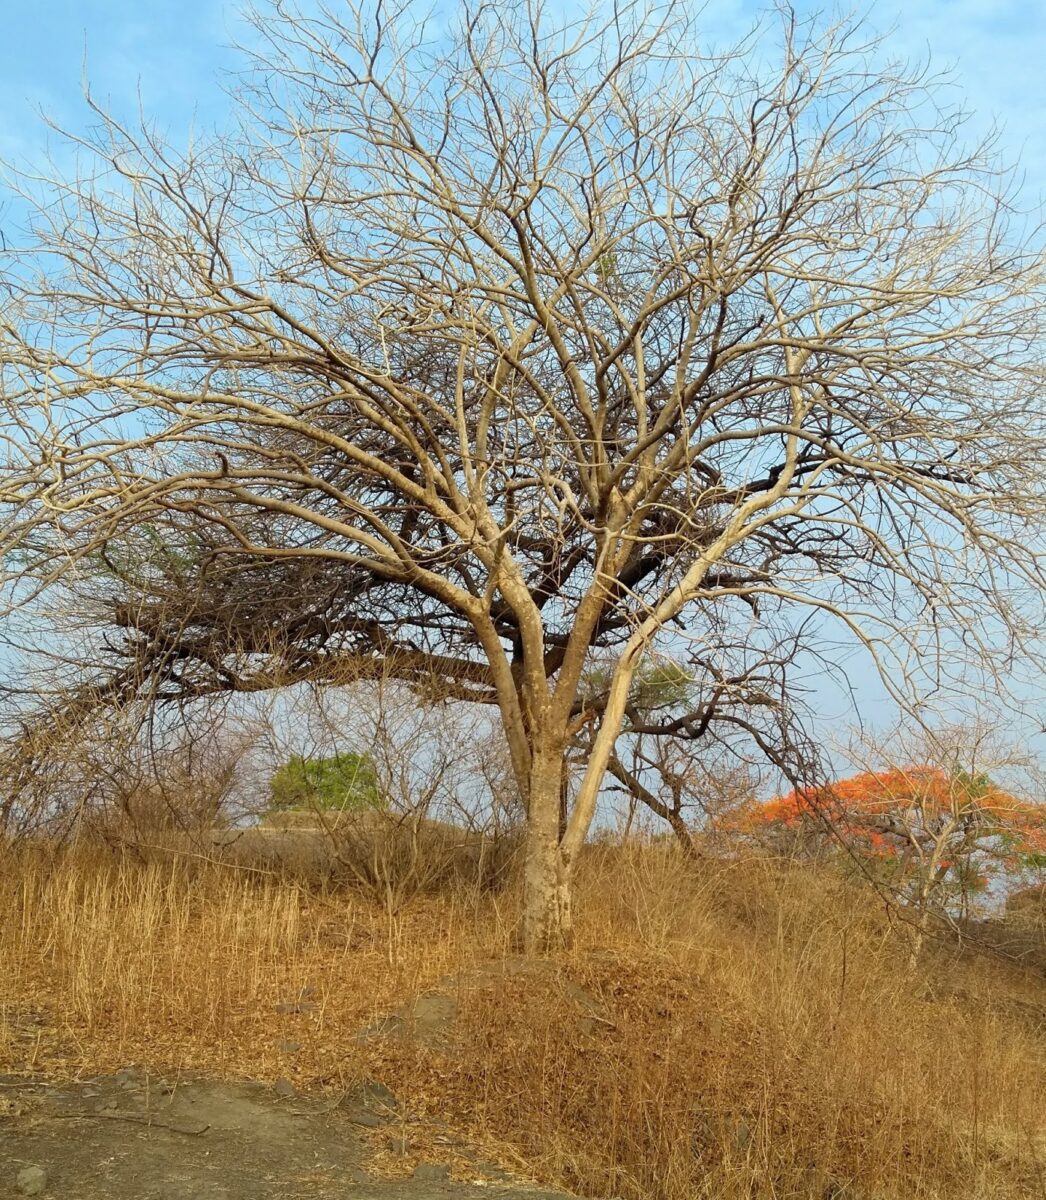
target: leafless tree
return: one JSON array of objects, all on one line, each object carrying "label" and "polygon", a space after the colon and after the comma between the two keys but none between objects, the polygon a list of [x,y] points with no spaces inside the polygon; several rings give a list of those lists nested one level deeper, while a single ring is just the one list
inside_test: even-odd
[{"label": "leafless tree", "polygon": [[[239,94],[242,132],[177,152],[147,123],[131,126],[97,107],[74,174],[22,179],[33,218],[23,249],[8,250],[3,286],[2,395],[7,415],[3,537],[12,603],[26,603],[56,585],[111,590],[114,614],[156,698],[354,674],[394,658],[402,678],[498,708],[528,819],[525,939],[536,950],[569,932],[571,877],[622,729],[636,672],[652,653],[713,657],[724,621],[787,631],[812,610],[864,647],[901,703],[969,663],[988,670],[1020,649],[1041,601],[1043,260],[1039,235],[1016,211],[1014,184],[985,145],[964,147],[962,126],[924,70],[889,64],[858,24],[801,23],[783,9],[734,50],[711,53],[686,5],[653,17],[627,1],[559,24],[537,3],[465,3],[439,28],[418,23],[416,6],[359,0],[310,16],[279,0],[258,15],[253,79]],[[588,754],[561,821],[564,760],[582,729]],[[581,686],[595,655],[613,667],[597,698]]]}]

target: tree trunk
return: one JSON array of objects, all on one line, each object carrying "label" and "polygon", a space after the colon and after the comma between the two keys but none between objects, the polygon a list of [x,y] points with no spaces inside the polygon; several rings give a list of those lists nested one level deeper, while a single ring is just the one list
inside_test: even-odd
[{"label": "tree trunk", "polygon": [[914,973],[917,968],[925,938],[929,916],[928,910],[924,908],[920,910],[916,920],[913,924],[911,940],[907,965],[908,974]]},{"label": "tree trunk", "polygon": [[668,822],[672,830],[686,860],[692,863],[700,862],[703,857],[686,822],[678,813],[670,812],[667,817]]},{"label": "tree trunk", "polygon": [[563,771],[562,752],[536,756],[530,787],[525,861],[523,935],[525,953],[533,955],[541,955],[569,943],[572,933],[571,894],[572,872],[568,870],[560,850],[560,812]]}]

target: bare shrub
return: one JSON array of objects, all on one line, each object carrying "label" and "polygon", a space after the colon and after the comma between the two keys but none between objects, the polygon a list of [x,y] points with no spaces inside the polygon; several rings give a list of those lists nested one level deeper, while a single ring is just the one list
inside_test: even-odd
[{"label": "bare shrub", "polygon": [[521,841],[522,814],[504,742],[485,711],[472,706],[433,701],[388,677],[352,683],[341,689],[302,689],[271,708],[265,722],[254,716],[252,757],[261,776],[293,757],[305,762],[330,760],[340,754],[365,754],[373,792],[381,800],[359,811],[307,800],[296,810],[269,806],[263,784],[255,801],[256,825],[216,839],[226,856],[335,885],[348,884],[362,889],[396,912],[412,897],[453,887],[501,888],[510,880]]},{"label": "bare shrub", "polygon": [[46,713],[16,721],[0,745],[0,833],[9,841],[42,836],[56,842],[86,835],[132,843],[148,841],[162,834],[182,833],[196,836],[235,818],[248,742],[241,732],[201,713],[191,720],[178,719],[163,730],[142,705],[66,707],[58,703]]}]

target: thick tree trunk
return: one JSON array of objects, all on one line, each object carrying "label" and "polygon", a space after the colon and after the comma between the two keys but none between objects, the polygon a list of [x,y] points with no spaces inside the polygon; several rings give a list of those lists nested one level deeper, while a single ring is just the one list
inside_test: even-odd
[{"label": "thick tree trunk", "polygon": [[567,867],[560,850],[560,817],[563,765],[561,751],[536,757],[530,786],[525,864],[523,937],[526,954],[540,955],[569,943],[572,933],[571,895],[572,873]]}]

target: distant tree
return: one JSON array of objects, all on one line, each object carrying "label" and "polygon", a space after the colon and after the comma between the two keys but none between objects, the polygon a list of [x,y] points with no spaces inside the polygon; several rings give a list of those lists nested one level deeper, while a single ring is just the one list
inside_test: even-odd
[{"label": "distant tree", "polygon": [[373,758],[367,753],[348,752],[320,759],[293,756],[274,773],[271,783],[272,811],[288,811],[317,810],[351,812],[382,808],[386,802],[380,786]]},{"label": "distant tree", "polygon": [[734,816],[735,829],[763,839],[770,837],[783,850],[838,856],[843,849],[854,854],[874,876],[920,913],[954,907],[965,910],[970,895],[985,891],[994,879],[1020,878],[1046,865],[1046,806],[1009,795],[983,774],[917,765],[880,772],[865,772],[821,788],[797,790],[767,802],[751,804]]},{"label": "distant tree", "polygon": [[[17,601],[67,586],[105,628],[89,695],[160,702],[388,673],[451,699],[496,705],[527,818],[525,942],[536,951],[570,934],[573,873],[616,751],[641,737],[699,747],[725,706],[742,723],[748,663],[726,666],[722,646],[772,647],[814,615],[865,648],[897,702],[915,704],[922,682],[1030,645],[1024,599],[1042,589],[1044,275],[1040,233],[1019,221],[1012,183],[988,145],[963,147],[959,120],[922,69],[888,64],[857,22],[799,22],[787,8],[732,50],[710,50],[694,5],[613,4],[571,23],[537,1],[463,4],[427,25],[416,3],[355,0],[310,15],[278,0],[256,16],[255,73],[241,94],[240,133],[176,152],[150,124],[134,128],[97,107],[72,175],[23,181],[31,228],[23,247],[8,246],[0,289],[0,399],[6,414],[0,541]],[[633,722],[645,662],[667,652],[680,658],[695,688]],[[788,758],[769,725],[747,722],[759,751]],[[582,687],[592,663],[610,663],[605,687]],[[149,529],[178,550],[158,556]],[[832,654],[825,633],[805,646]]]}]

